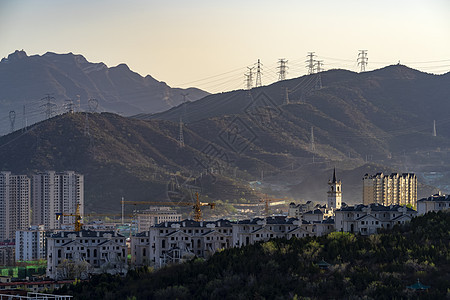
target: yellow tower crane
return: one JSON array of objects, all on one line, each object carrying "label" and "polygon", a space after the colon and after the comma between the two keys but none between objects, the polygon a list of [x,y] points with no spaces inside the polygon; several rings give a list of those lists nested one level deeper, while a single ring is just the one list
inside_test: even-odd
[{"label": "yellow tower crane", "polygon": [[82,229],[81,216],[79,206],[81,205],[77,204],[76,210],[75,214],[71,213],[56,213],[56,217],[58,221],[59,220],[61,216],[73,216],[75,217],[75,221],[74,228],[76,232],[82,231],[80,230]]}]

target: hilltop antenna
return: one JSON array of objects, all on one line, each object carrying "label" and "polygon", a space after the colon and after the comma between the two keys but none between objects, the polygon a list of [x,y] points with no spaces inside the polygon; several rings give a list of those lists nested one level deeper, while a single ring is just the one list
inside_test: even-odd
[{"label": "hilltop antenna", "polygon": [[10,111],[9,113],[9,117],[11,125],[10,129],[11,133],[14,132],[15,123],[16,115],[15,111]]},{"label": "hilltop antenna", "polygon": [[434,119],[433,124],[433,129],[432,136],[434,137],[438,136],[436,134],[436,122]]},{"label": "hilltop antenna", "polygon": [[308,75],[313,74],[314,72],[315,63],[314,56],[315,56],[314,53],[316,52],[308,52],[307,58],[309,58],[305,61],[309,64],[307,65],[308,71]]},{"label": "hilltop antenna", "polygon": [[256,78],[255,87],[261,87],[262,85],[261,74],[262,76],[261,70],[262,72],[262,64],[260,63],[260,59],[258,59],[257,64]]},{"label": "hilltop antenna", "polygon": [[48,101],[40,106],[43,107],[44,107],[44,111],[46,115],[46,119],[48,119],[52,117],[54,113],[54,109],[58,106],[56,104],[51,101],[55,99],[55,98],[49,94],[45,94],[48,95],[40,100],[44,100]]},{"label": "hilltop antenna", "polygon": [[359,67],[360,65],[360,72],[365,72],[365,69],[368,63],[367,50],[359,50],[359,51],[357,62]]},{"label": "hilltop antenna", "polygon": [[288,60],[284,59],[279,59],[278,63],[281,64],[278,67],[279,71],[278,72],[279,76],[278,81],[281,81],[286,79],[287,69],[288,68],[286,64],[288,63]]},{"label": "hilltop antenna", "polygon": [[311,126],[311,150],[313,153],[316,149],[315,147],[314,132],[314,128],[315,127]]}]

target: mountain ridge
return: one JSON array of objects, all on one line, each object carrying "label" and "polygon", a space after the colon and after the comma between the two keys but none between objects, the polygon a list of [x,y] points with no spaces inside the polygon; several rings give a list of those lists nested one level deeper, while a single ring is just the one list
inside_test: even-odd
[{"label": "mountain ridge", "polygon": [[[48,52],[42,55],[34,55],[28,56],[25,51],[16,51],[0,61],[0,109],[5,112],[16,111],[16,127],[23,127],[25,123],[31,124],[43,119],[47,99],[42,99],[45,95],[50,94],[52,103],[58,105],[51,108],[54,113],[68,110],[68,105],[79,111],[107,111],[119,113],[123,115],[132,115],[140,113],[152,113],[164,111],[175,105],[183,102],[182,93],[189,93],[189,100],[194,101],[206,96],[207,92],[194,88],[183,89],[170,87],[164,82],[158,81],[150,75],[143,76],[133,71],[124,63],[109,68],[103,63],[91,63],[82,55],[73,53],[59,54]],[[7,116],[3,116],[0,120],[2,121],[1,128],[8,128]],[[88,99],[96,99],[95,105],[90,104]],[[22,126],[17,126],[21,120]]]}]

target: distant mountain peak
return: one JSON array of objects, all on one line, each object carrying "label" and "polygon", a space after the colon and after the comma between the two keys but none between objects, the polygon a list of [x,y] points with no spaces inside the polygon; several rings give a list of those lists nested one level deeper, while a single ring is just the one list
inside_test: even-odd
[{"label": "distant mountain peak", "polygon": [[25,51],[23,49],[21,50],[17,50],[14,52],[10,54],[9,54],[7,58],[3,58],[0,62],[0,63],[4,63],[11,62],[17,60],[23,59],[28,57]]}]

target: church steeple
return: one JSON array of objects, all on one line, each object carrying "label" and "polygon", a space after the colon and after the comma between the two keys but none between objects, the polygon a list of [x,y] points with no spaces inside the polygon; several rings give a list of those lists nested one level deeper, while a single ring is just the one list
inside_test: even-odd
[{"label": "church steeple", "polygon": [[327,205],[329,209],[333,209],[333,210],[342,208],[341,207],[342,201],[342,184],[340,180],[338,181],[336,177],[336,171],[334,167],[333,174],[333,179],[328,182],[330,188],[328,192],[328,200]]}]

